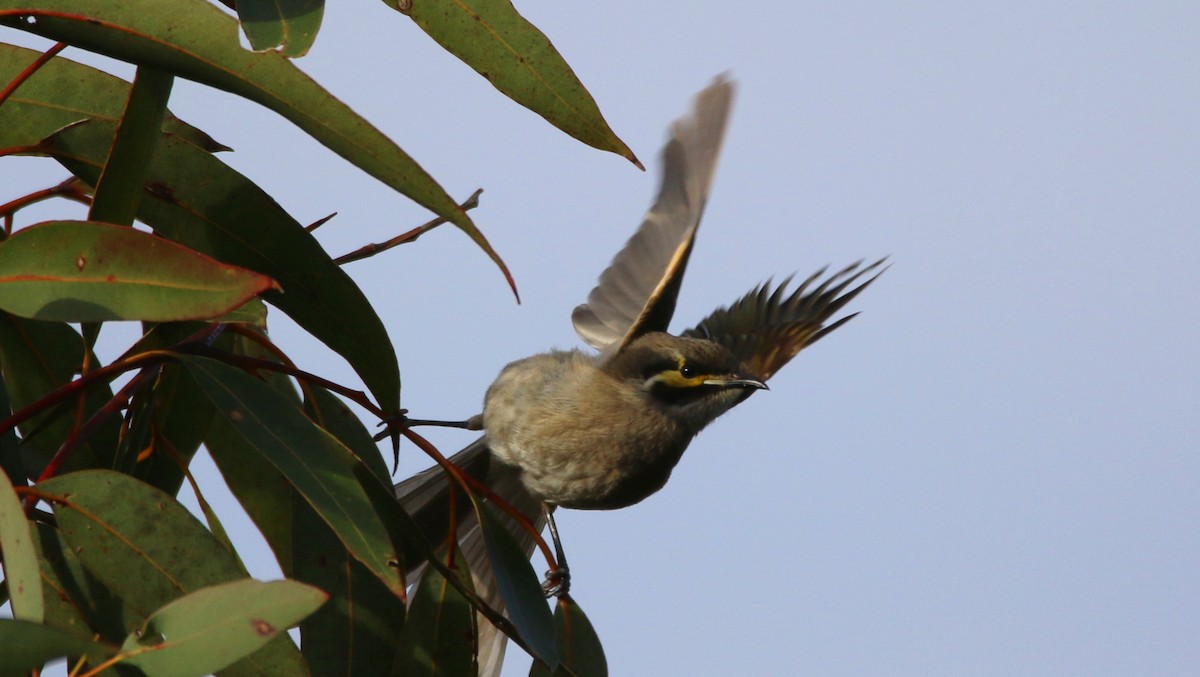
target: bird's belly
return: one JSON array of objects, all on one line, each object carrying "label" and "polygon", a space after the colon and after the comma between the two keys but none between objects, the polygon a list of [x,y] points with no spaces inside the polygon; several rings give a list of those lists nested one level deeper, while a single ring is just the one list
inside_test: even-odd
[{"label": "bird's belly", "polygon": [[586,449],[547,445],[537,449],[527,447],[516,465],[522,469],[522,481],[530,491],[544,501],[568,508],[583,509],[617,509],[638,503],[664,486],[687,445],[687,441],[646,445],[643,440],[633,441],[616,438],[596,439]]}]

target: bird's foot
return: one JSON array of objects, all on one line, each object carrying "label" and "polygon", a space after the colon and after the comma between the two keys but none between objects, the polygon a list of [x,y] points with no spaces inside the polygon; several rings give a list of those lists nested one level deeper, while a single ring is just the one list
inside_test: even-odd
[{"label": "bird's foot", "polygon": [[561,597],[568,594],[570,586],[570,570],[564,567],[554,569],[548,570],[545,574],[545,578],[542,584],[542,590],[546,598],[557,597]]}]

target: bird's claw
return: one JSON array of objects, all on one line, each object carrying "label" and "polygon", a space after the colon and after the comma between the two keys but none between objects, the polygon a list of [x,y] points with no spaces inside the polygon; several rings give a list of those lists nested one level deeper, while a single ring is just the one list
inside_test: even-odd
[{"label": "bird's claw", "polygon": [[542,584],[542,589],[546,598],[557,597],[561,597],[565,595],[569,592],[570,584],[570,570],[564,567],[554,569],[548,570],[545,574],[545,578]]}]

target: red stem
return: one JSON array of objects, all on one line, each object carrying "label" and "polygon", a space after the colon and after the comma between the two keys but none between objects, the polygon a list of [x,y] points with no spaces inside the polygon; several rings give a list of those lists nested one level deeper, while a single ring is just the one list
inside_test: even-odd
[{"label": "red stem", "polygon": [[60,41],[38,57],[27,67],[18,74],[4,89],[0,90],[0,104],[2,104],[30,77],[46,63],[65,48],[67,44]]}]

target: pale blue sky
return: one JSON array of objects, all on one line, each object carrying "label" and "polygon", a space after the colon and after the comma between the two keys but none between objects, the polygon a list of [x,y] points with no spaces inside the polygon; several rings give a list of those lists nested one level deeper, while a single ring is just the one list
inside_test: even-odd
[{"label": "pale blue sky", "polygon": [[[447,227],[390,254],[347,268],[382,312],[400,357],[406,404],[417,417],[450,418],[476,414],[486,385],[506,362],[546,348],[577,346],[568,315],[638,223],[657,186],[656,154],[666,127],[716,73],[729,70],[740,86],[720,168],[676,314],[681,329],[765,279],[890,254],[893,268],[852,305],[862,315],[799,357],[754,398],[697,438],[666,488],[638,506],[612,513],[563,512],[560,521],[574,576],[573,591],[602,636],[613,675],[1185,675],[1200,665],[1200,271],[1200,43],[1195,3],[836,4],[613,1],[608,3],[520,2],[517,6],[553,40],[649,172],[580,145],[509,101],[380,2],[334,3],[305,70],[392,137],[458,198],[485,187],[475,220],[515,273],[525,304],[516,307],[496,271],[465,237]],[[339,211],[318,235],[335,255],[426,221],[423,212],[260,108],[181,82],[171,99],[174,112],[238,151],[223,158],[263,186],[303,223]],[[339,381],[355,381],[346,366],[280,321],[273,334],[298,362]],[[62,178],[53,162],[4,160],[0,170],[8,197]],[[464,433],[434,435],[446,452],[471,439]],[[516,653],[506,675],[525,675],[529,660]],[[251,564],[263,577],[273,576],[267,555]]]}]

